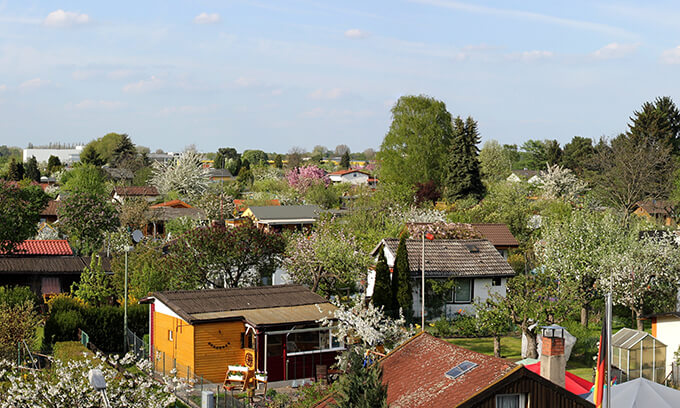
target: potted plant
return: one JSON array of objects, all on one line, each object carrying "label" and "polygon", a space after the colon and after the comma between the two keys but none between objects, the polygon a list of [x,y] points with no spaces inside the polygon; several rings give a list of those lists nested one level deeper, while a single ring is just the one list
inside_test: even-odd
[{"label": "potted plant", "polygon": [[256,379],[257,381],[266,382],[267,380],[267,373],[263,371],[257,371],[255,374]]},{"label": "potted plant", "polygon": [[239,381],[243,380],[243,374],[244,373],[240,372],[231,371],[230,373],[229,371],[228,379],[231,380],[235,380]]}]

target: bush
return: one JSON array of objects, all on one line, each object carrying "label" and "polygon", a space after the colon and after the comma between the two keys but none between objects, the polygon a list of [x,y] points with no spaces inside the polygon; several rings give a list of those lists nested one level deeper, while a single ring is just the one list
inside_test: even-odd
[{"label": "bush", "polygon": [[454,330],[450,320],[446,317],[442,317],[433,323],[433,335],[439,337],[449,337],[453,335]]},{"label": "bush", "polygon": [[464,314],[459,314],[453,319],[453,323],[454,331],[455,335],[461,337],[476,337],[480,334],[477,325],[477,320],[475,316]]},{"label": "bush", "polygon": [[590,363],[593,353],[597,353],[597,344],[599,340],[599,331],[595,330],[591,330],[584,327],[578,322],[572,321],[564,322],[564,326],[568,332],[575,336],[577,339],[572,349],[571,360],[578,360]]},{"label": "bush", "polygon": [[23,304],[27,301],[31,302],[31,304],[35,305],[39,303],[39,299],[28,286],[0,286],[0,302],[7,304],[9,306],[13,306]]},{"label": "bush", "polygon": [[71,341],[76,339],[78,335],[78,329],[82,327],[83,317],[80,311],[76,310],[63,310],[51,315],[45,324],[43,346],[43,351],[49,351],[55,342],[66,341]]}]

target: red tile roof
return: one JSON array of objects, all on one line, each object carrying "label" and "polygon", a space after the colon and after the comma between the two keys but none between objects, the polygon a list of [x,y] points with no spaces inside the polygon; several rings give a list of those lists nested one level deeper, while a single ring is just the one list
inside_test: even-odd
[{"label": "red tile roof", "polygon": [[476,223],[470,224],[486,239],[490,241],[495,247],[518,247],[519,243],[510,231],[506,224]]},{"label": "red tile roof", "polygon": [[[393,408],[434,407],[452,407],[460,404],[512,372],[521,368],[510,361],[482,354],[454,345],[425,333],[421,333],[387,355],[381,362],[383,373],[383,381],[388,387],[387,403]],[[445,373],[465,361],[469,361],[478,365],[455,379],[446,378]]]},{"label": "red tile roof", "polygon": [[150,186],[118,186],[114,188],[114,192],[120,196],[158,196],[159,193],[156,187]]},{"label": "red tile roof", "polygon": [[164,207],[181,208],[192,208],[192,206],[181,200],[177,199],[169,201],[149,206],[151,207],[149,208],[160,208]]},{"label": "red tile roof", "polygon": [[20,255],[74,255],[69,245],[67,240],[26,240],[19,244],[13,254]]}]

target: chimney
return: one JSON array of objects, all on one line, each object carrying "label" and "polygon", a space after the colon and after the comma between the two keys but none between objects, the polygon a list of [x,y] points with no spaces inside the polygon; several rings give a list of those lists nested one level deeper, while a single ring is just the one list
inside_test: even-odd
[{"label": "chimney", "polygon": [[540,359],[540,375],[552,382],[563,387],[565,386],[565,377],[566,361],[564,351],[565,340],[564,339],[564,328],[556,325],[542,327],[542,343]]}]

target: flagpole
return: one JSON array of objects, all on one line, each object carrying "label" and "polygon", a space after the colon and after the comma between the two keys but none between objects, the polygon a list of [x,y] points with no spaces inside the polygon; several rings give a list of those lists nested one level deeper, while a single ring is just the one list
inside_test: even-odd
[{"label": "flagpole", "polygon": [[612,384],[611,372],[612,362],[612,296],[611,292],[606,296],[607,330],[607,352],[607,391],[606,395],[607,403],[607,408],[612,408],[611,404]]},{"label": "flagpole", "polygon": [[421,269],[421,331],[425,331],[425,306],[424,308],[425,302],[425,258],[424,260],[425,254],[425,230],[423,230],[422,235],[422,243],[421,264],[422,268]]}]

